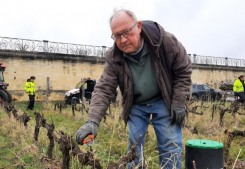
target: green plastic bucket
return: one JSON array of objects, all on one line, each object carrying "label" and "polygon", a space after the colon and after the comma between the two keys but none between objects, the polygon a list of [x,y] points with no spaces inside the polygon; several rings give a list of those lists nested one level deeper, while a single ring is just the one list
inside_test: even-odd
[{"label": "green plastic bucket", "polygon": [[197,139],[193,140],[188,140],[186,143],[185,148],[186,146],[185,159],[185,168],[188,169],[194,169],[193,161],[195,161],[195,167],[198,169],[222,169],[224,164],[223,163],[223,144],[219,142],[210,140],[206,140]]}]

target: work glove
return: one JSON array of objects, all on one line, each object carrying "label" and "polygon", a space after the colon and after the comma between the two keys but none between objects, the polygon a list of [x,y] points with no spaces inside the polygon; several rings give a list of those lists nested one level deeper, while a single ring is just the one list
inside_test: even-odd
[{"label": "work glove", "polygon": [[81,145],[83,145],[83,140],[90,134],[94,135],[93,136],[93,138],[95,138],[97,134],[97,130],[99,125],[94,122],[88,121],[84,124],[84,125],[79,128],[76,133],[76,142]]},{"label": "work glove", "polygon": [[238,95],[237,92],[234,92],[234,96],[237,96]]},{"label": "work glove", "polygon": [[185,117],[186,113],[185,106],[181,106],[171,105],[171,111],[170,120],[172,120],[172,124],[177,124],[181,125]]}]

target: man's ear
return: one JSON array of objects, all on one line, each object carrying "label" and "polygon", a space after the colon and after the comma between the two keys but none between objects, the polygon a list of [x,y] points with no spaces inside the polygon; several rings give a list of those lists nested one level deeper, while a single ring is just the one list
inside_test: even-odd
[{"label": "man's ear", "polygon": [[141,32],[142,26],[142,22],[140,21],[138,21],[137,24],[137,28],[139,32],[140,34]]}]

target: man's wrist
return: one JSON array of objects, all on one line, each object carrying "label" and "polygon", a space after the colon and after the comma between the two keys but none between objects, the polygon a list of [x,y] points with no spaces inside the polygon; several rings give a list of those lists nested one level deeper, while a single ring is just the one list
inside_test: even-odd
[{"label": "man's wrist", "polygon": [[86,123],[91,123],[97,125],[97,127],[100,125],[95,122],[91,121],[86,121]]}]

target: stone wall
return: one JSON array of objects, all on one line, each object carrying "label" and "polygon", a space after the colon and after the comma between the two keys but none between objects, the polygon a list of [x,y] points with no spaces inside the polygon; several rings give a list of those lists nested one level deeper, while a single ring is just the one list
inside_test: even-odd
[{"label": "stone wall", "polygon": [[[50,95],[49,100],[64,100],[65,92],[69,90],[74,88],[79,81],[83,78],[89,77],[92,79],[98,79],[103,71],[104,63],[104,58],[95,57],[89,56],[77,56],[60,54],[56,54],[52,55],[43,53],[22,53],[7,51],[0,51],[0,61],[7,67],[4,74],[5,78],[5,82],[9,83],[8,89],[11,93],[13,98],[19,101],[28,100],[28,96],[24,93],[23,88],[27,79],[32,75],[36,77],[35,83],[36,83],[37,96],[36,99],[39,100],[46,100],[47,79],[49,76],[49,89]],[[220,81],[233,81],[240,75],[245,73],[245,67],[234,67],[211,65],[205,65],[193,64],[192,83],[201,83],[206,84],[214,88],[218,89]]]},{"label": "stone wall", "polygon": [[237,79],[240,75],[245,74],[245,67],[238,67],[226,66],[208,65],[192,64],[192,70],[193,68],[192,77],[192,81],[193,83],[197,83],[206,84],[218,90],[220,82],[230,81],[233,82]]},{"label": "stone wall", "polygon": [[16,53],[11,55],[8,53],[0,53],[0,60],[6,67],[6,71],[4,72],[5,82],[10,84],[9,85],[8,89],[11,93],[13,98],[19,101],[28,100],[28,96],[25,94],[23,89],[26,81],[32,75],[36,77],[35,83],[37,93],[36,100],[46,100],[47,78],[49,76],[49,85],[50,95],[49,100],[64,100],[64,94],[69,90],[75,88],[76,84],[83,78],[89,77],[92,79],[98,79],[100,76],[103,69],[104,63],[104,58],[98,58],[92,57],[88,58],[84,56],[75,57],[71,56],[68,57],[64,56],[62,61],[62,56],[49,56],[43,55],[43,57],[38,57],[34,55],[28,55],[20,56]]}]

